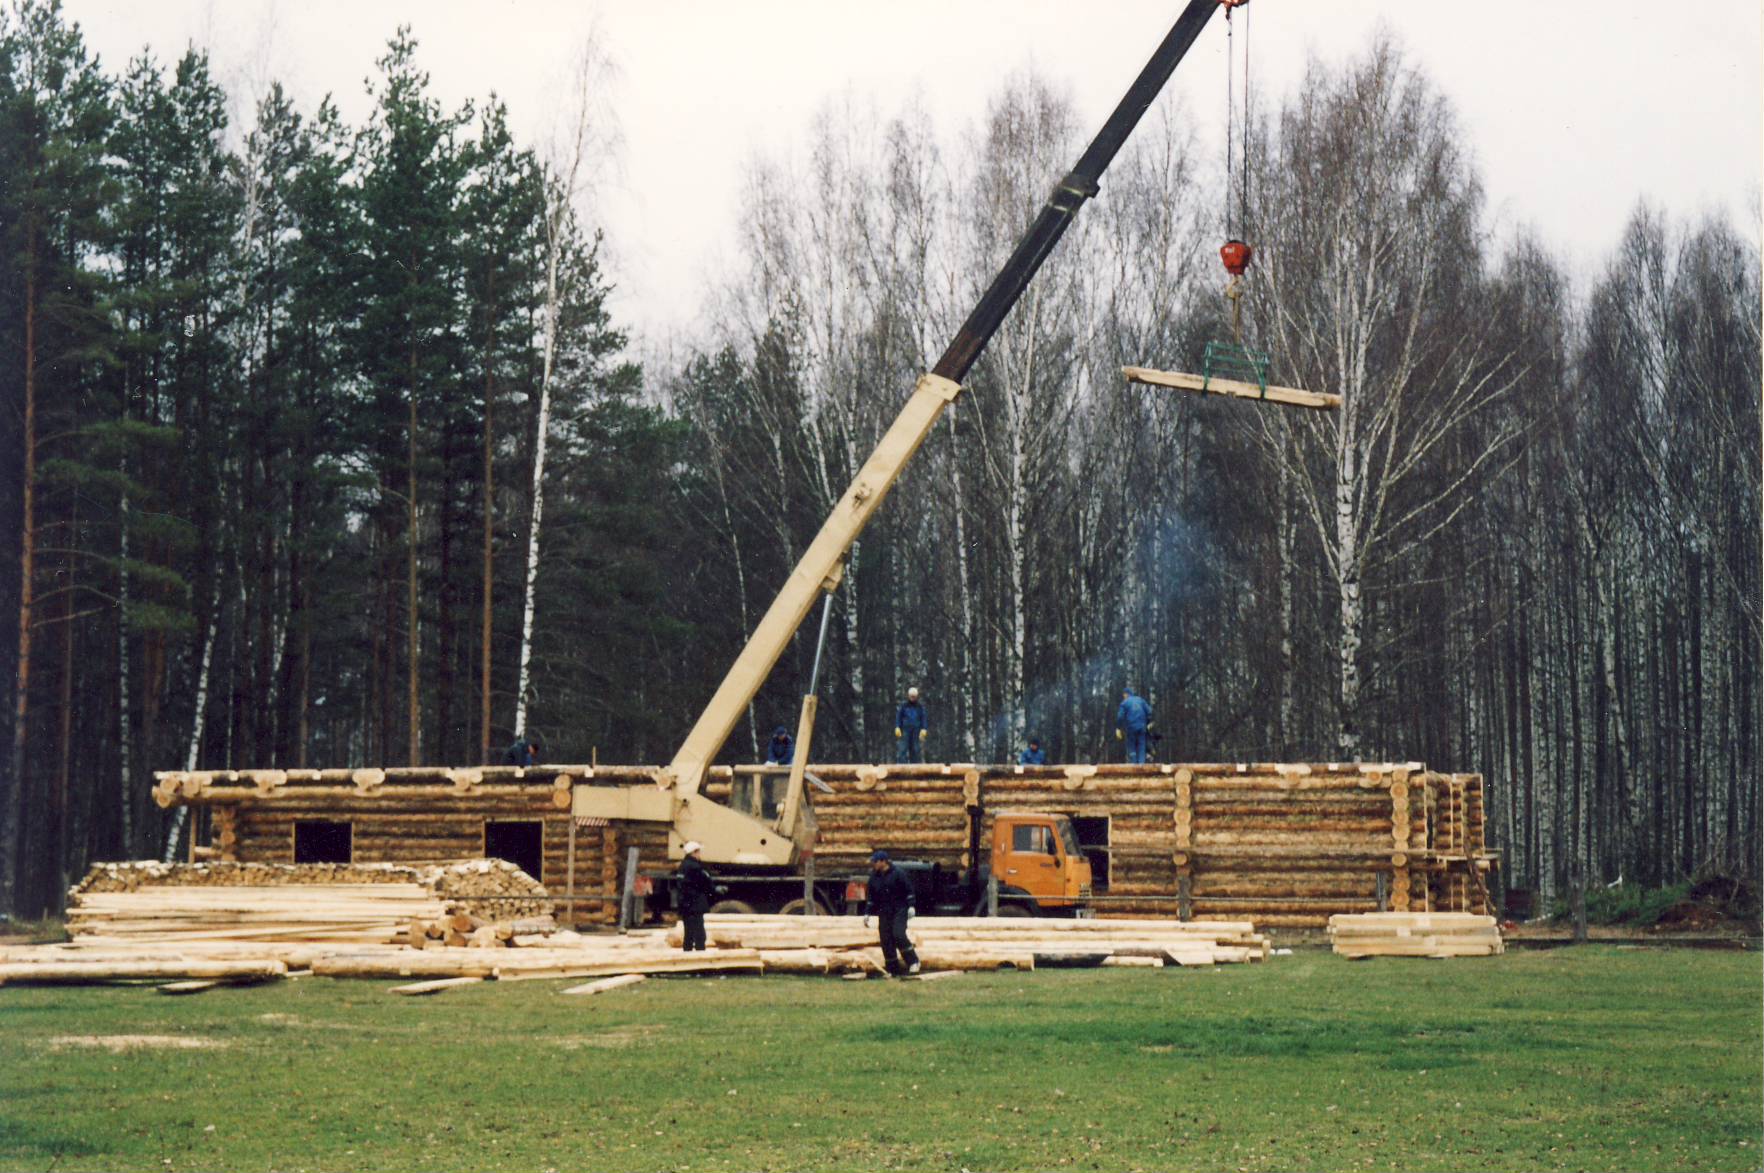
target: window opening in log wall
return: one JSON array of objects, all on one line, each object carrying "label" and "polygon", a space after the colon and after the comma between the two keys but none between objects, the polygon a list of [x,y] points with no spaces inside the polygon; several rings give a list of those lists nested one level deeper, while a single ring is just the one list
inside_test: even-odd
[{"label": "window opening in log wall", "polygon": [[351,863],[353,857],[352,824],[348,822],[301,820],[294,823],[293,838],[294,862],[298,864],[321,863]]},{"label": "window opening in log wall", "polygon": [[1106,891],[1109,886],[1111,816],[1070,816],[1070,821],[1080,846],[1091,865],[1093,876],[1093,892],[1100,893]]},{"label": "window opening in log wall", "polygon": [[490,821],[486,820],[484,826],[484,857],[505,860],[514,864],[536,880],[542,880],[543,858],[543,821]]}]

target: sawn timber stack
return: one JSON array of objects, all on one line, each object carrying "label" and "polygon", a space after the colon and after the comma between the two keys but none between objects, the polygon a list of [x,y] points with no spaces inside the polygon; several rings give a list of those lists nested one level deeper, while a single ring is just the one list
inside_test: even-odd
[{"label": "sawn timber stack", "polygon": [[1336,954],[1353,959],[1395,956],[1438,958],[1499,955],[1505,949],[1495,917],[1461,913],[1376,913],[1332,916],[1328,930]]}]

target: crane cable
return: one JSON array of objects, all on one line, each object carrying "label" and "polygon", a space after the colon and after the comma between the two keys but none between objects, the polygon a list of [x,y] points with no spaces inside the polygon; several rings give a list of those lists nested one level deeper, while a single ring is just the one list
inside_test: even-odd
[{"label": "crane cable", "polygon": [[1235,54],[1232,15],[1233,7],[1228,5],[1224,8],[1227,28],[1227,133],[1226,140],[1227,152],[1226,169],[1227,187],[1225,205],[1224,229],[1227,239],[1235,239],[1236,235],[1232,229],[1232,200],[1235,92],[1234,75]]},{"label": "crane cable", "polygon": [[[1220,0],[1224,7],[1227,27],[1227,150],[1226,171],[1227,185],[1224,219],[1228,250],[1235,245],[1242,249],[1242,264],[1234,269],[1227,260],[1231,277],[1224,294],[1231,303],[1233,335],[1238,344],[1242,344],[1241,313],[1241,272],[1248,262],[1250,250],[1241,243],[1238,233],[1233,231],[1232,218],[1233,195],[1238,196],[1238,229],[1247,229],[1248,218],[1250,94],[1249,32],[1247,0]],[[1234,161],[1237,133],[1235,126],[1236,91],[1233,9],[1245,6],[1245,36],[1243,106],[1242,178],[1236,181]],[[1235,180],[1237,191],[1232,190]]]},{"label": "crane cable", "polygon": [[1242,177],[1239,187],[1240,208],[1239,223],[1240,229],[1247,232],[1249,206],[1248,201],[1250,169],[1250,138],[1252,125],[1250,35],[1250,12],[1245,5],[1244,19],[1245,27],[1242,150]]},{"label": "crane cable", "polygon": [[[1248,195],[1250,168],[1251,80],[1249,11],[1246,4],[1228,4],[1225,9],[1227,29],[1227,182],[1225,226],[1227,238],[1236,238],[1231,219],[1234,178],[1234,158],[1241,133],[1242,178],[1235,181],[1238,204],[1238,230],[1246,229],[1248,218]],[[1243,125],[1240,133],[1235,127],[1238,92],[1235,81],[1235,58],[1233,11],[1240,6],[1245,10],[1244,84],[1242,89]]]}]

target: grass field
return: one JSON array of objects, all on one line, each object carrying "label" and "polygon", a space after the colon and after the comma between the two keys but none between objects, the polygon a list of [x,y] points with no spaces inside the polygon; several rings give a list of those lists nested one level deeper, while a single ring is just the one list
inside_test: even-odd
[{"label": "grass field", "polygon": [[45,1170],[518,1170],[963,1169],[1758,1169],[1764,1103],[1764,984],[1758,955],[1593,946],[1466,961],[1383,960],[1351,964],[1319,951],[1204,972],[1049,970],[915,983],[778,978],[656,980],[597,998],[560,997],[561,981],[476,986],[421,999],[391,997],[385,983],[304,980],[169,999],[145,987],[0,989],[0,1168]]}]

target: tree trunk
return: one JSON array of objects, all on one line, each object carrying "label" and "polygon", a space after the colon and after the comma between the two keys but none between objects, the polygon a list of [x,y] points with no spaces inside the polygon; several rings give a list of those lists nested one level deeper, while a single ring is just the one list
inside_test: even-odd
[{"label": "tree trunk", "polygon": [[483,519],[480,666],[479,762],[490,764],[492,702],[491,697],[491,673],[494,583],[493,574],[493,473],[493,379],[488,347],[484,363],[483,438]]},{"label": "tree trunk", "polygon": [[419,698],[420,636],[418,605],[418,516],[416,483],[417,419],[416,352],[412,349],[409,355],[410,383],[408,407],[407,468],[407,702],[408,764],[415,766],[422,764],[420,707]]},{"label": "tree trunk", "polygon": [[536,583],[543,512],[543,476],[549,428],[551,382],[554,363],[559,311],[557,280],[564,208],[554,207],[547,210],[546,298],[542,356],[540,404],[535,443],[532,486],[532,509],[524,581],[522,621],[514,733],[518,737],[525,733],[526,727]]},{"label": "tree trunk", "polygon": [[968,699],[968,717],[962,724],[960,735],[963,761],[977,761],[973,699],[977,685],[973,667],[974,633],[973,605],[967,542],[965,534],[965,502],[962,477],[962,455],[959,448],[955,409],[953,403],[949,415],[952,480],[960,622],[961,652],[961,687],[963,696]]},{"label": "tree trunk", "polygon": [[1358,761],[1360,752],[1358,719],[1360,677],[1358,653],[1361,644],[1362,610],[1359,539],[1353,508],[1354,493],[1357,483],[1354,441],[1350,430],[1344,438],[1338,457],[1336,491],[1336,549],[1339,610],[1338,670],[1339,674],[1338,749],[1341,761]]},{"label": "tree trunk", "polygon": [[33,618],[35,526],[34,505],[36,454],[36,241],[34,232],[29,233],[25,259],[24,384],[22,498],[22,517],[20,559],[21,588],[19,608],[18,655],[15,680],[14,723],[10,753],[8,792],[0,796],[0,903],[0,911],[12,910],[16,896],[15,878],[19,852],[28,727],[31,639]]},{"label": "tree trunk", "polygon": [[1279,500],[1277,517],[1278,587],[1280,626],[1280,669],[1279,722],[1277,752],[1282,755],[1293,755],[1297,741],[1295,722],[1295,680],[1296,670],[1294,650],[1294,577],[1296,573],[1290,479],[1292,475],[1290,462],[1284,459],[1280,461]]},{"label": "tree trunk", "polygon": [[[191,737],[188,743],[183,768],[187,772],[195,771],[200,759],[200,750],[204,728],[211,666],[220,608],[217,601],[206,629],[199,664]],[[176,859],[178,844],[189,808],[180,805],[175,812],[164,849],[163,861],[169,864]],[[305,720],[304,697],[300,717],[303,725]],[[304,765],[303,756],[298,764]]]},{"label": "tree trunk", "polygon": [[132,697],[128,615],[130,602],[128,565],[130,500],[126,493],[121,496],[119,507],[120,528],[117,637],[118,643],[118,712],[119,780],[118,802],[121,848],[125,858],[133,858],[134,844],[132,789],[133,768],[131,710]]},{"label": "tree trunk", "polygon": [[73,594],[65,594],[62,621],[62,658],[60,684],[58,762],[50,808],[50,826],[45,847],[52,853],[49,871],[53,886],[45,906],[48,912],[62,912],[67,890],[67,840],[66,835],[72,738],[73,690],[74,659],[73,654]]}]

